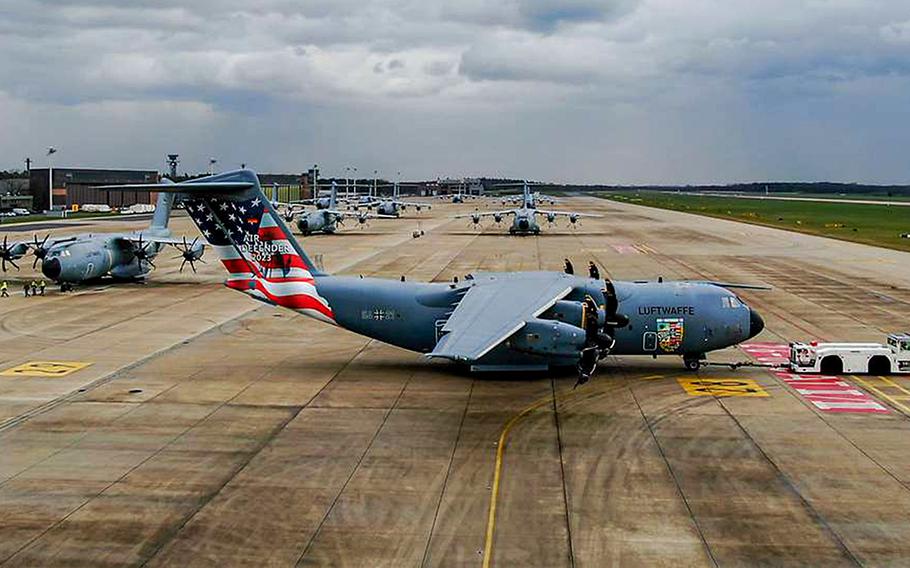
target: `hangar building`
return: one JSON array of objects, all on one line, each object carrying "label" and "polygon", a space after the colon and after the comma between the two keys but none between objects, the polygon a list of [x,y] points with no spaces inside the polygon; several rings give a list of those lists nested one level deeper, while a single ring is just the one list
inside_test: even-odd
[{"label": "hangar building", "polygon": [[[53,206],[58,209],[63,208],[69,209],[74,205],[97,204],[106,204],[115,208],[126,207],[139,203],[154,203],[158,195],[142,192],[110,192],[94,189],[100,185],[142,183],[156,183],[159,179],[157,171],[149,170],[96,169],[90,168],[55,168],[53,170]],[[33,197],[33,208],[38,211],[49,210],[48,168],[33,168],[30,172],[30,186]]]}]

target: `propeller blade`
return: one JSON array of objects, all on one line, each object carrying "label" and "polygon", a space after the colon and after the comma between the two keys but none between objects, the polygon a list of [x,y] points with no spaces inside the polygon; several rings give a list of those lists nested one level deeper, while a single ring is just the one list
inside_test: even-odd
[{"label": "propeller blade", "polygon": [[[179,269],[179,272],[182,273],[187,262],[188,261],[184,258],[183,263],[182,261],[181,265]],[[181,258],[183,257],[179,257],[177,258]]]}]

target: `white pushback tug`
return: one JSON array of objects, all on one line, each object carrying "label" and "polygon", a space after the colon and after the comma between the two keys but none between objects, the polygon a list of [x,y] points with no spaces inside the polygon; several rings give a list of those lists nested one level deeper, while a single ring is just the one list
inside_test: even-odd
[{"label": "white pushback tug", "polygon": [[789,365],[792,372],[802,374],[810,374],[817,373],[831,375],[849,373],[882,375],[891,374],[910,374],[910,333],[894,333],[888,335],[887,345],[872,343],[803,343],[795,342],[790,344],[790,358]]}]

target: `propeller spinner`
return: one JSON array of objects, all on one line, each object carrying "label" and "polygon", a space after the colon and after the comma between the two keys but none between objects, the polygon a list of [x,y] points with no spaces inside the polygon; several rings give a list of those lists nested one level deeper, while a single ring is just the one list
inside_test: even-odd
[{"label": "propeller spinner", "polygon": [[48,249],[45,245],[49,239],[50,235],[46,235],[43,240],[39,241],[36,233],[33,237],[33,241],[32,246],[35,259],[33,262],[33,269],[36,269],[39,261],[43,262],[48,253]]},{"label": "propeller spinner", "polygon": [[194,274],[196,272],[195,263],[198,262],[206,263],[202,258],[204,251],[204,245],[197,247],[199,237],[194,238],[192,242],[188,243],[184,235],[182,245],[175,243],[175,247],[181,254],[173,258],[176,259],[183,259],[179,270],[181,273],[188,262]]},{"label": "propeller spinner", "polygon": [[154,255],[149,252],[149,248],[152,243],[148,242],[143,242],[142,234],[140,233],[138,240],[133,251],[134,258],[136,259],[137,263],[146,262],[153,268],[157,267],[151,259]]},{"label": "propeller spinner", "polygon": [[2,246],[0,246],[0,268],[3,272],[7,272],[6,264],[9,263],[18,271],[20,269],[15,260],[22,257],[27,249],[27,245],[20,243],[14,243],[13,245],[9,245],[8,240],[8,236],[4,236]]}]

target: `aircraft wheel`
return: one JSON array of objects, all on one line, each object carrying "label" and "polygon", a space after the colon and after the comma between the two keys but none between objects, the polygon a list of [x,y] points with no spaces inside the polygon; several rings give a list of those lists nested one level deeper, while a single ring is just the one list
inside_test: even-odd
[{"label": "aircraft wheel", "polygon": [[701,360],[697,356],[696,358],[684,357],[684,364],[687,370],[695,372],[699,370],[702,364]]}]

